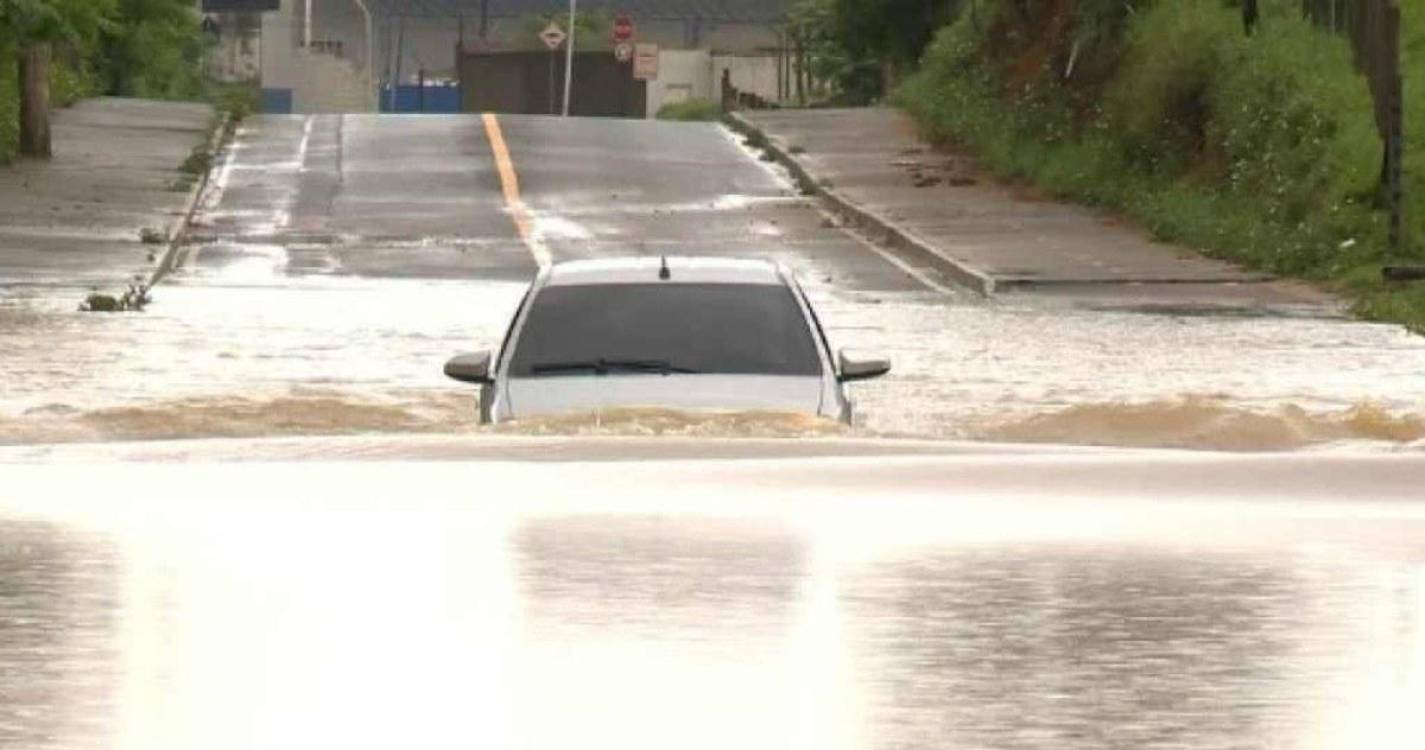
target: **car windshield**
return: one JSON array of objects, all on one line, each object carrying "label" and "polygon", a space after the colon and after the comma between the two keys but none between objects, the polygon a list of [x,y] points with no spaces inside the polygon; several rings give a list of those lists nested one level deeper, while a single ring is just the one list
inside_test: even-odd
[{"label": "car windshield", "polygon": [[510,372],[514,378],[588,374],[593,371],[621,374],[669,372],[817,376],[822,368],[807,320],[789,288],[764,284],[651,283],[550,286],[538,293],[516,341]]}]

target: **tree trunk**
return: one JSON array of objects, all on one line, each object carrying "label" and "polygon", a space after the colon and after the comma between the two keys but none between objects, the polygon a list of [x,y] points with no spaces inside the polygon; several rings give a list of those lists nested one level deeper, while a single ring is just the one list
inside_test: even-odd
[{"label": "tree trunk", "polygon": [[51,48],[47,43],[30,43],[22,49],[19,68],[20,88],[20,118],[19,153],[24,156],[48,159],[52,156],[50,117],[50,70]]}]

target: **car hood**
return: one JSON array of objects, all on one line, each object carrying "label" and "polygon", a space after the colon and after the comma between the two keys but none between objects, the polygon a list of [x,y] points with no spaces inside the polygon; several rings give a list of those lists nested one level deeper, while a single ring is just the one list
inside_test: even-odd
[{"label": "car hood", "polygon": [[603,376],[589,375],[510,379],[507,387],[510,416],[514,418],[622,407],[657,407],[683,409],[768,410],[818,413],[822,399],[822,381],[819,377],[742,375],[620,374]]}]

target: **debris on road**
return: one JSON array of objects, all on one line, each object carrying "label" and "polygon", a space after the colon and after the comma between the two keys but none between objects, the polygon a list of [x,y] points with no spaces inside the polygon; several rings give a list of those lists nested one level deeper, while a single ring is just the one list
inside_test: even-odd
[{"label": "debris on road", "polygon": [[142,311],[146,305],[152,301],[148,285],[138,281],[130,282],[128,289],[121,295],[117,297],[101,293],[96,290],[89,294],[79,308],[80,312],[111,312]]}]

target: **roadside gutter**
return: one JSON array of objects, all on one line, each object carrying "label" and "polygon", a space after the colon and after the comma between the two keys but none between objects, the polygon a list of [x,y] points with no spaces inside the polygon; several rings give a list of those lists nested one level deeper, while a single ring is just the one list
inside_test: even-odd
[{"label": "roadside gutter", "polygon": [[[210,181],[210,176],[216,163],[216,159],[210,159],[207,169],[197,176],[183,208],[167,232],[167,246],[164,254],[147,282],[147,287],[152,288],[176,267],[179,253],[185,242],[198,207]],[[221,113],[206,146],[208,155],[213,158],[218,154],[225,140],[230,135],[231,113]]]},{"label": "roadside gutter", "polygon": [[878,238],[890,248],[918,254],[942,270],[954,281],[986,297],[993,296],[997,290],[995,278],[944,253],[934,245],[905,227],[867,209],[821,179],[784,144],[738,113],[729,111],[724,118],[724,123],[733,130],[747,136],[755,147],[762,148],[791,173],[804,193],[816,196],[845,221]]}]

